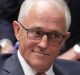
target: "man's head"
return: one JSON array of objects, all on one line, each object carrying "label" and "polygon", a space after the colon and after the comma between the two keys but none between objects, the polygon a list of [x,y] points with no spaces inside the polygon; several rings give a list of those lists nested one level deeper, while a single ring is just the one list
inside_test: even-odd
[{"label": "man's head", "polygon": [[16,37],[19,42],[19,49],[21,54],[26,61],[34,70],[42,72],[47,70],[53,63],[58,55],[60,51],[60,49],[63,44],[68,37],[69,37],[70,33],[69,34],[68,30],[70,23],[70,16],[69,11],[65,3],[61,0],[26,0],[22,5],[18,19],[18,22],[16,21],[13,22],[15,34]]}]

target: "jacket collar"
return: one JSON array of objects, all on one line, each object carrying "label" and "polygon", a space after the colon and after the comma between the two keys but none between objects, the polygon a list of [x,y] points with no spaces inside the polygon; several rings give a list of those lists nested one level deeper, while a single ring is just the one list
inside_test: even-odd
[{"label": "jacket collar", "polygon": [[[24,75],[24,73],[21,66],[17,56],[17,54],[12,55],[7,61],[6,61],[4,66],[3,69],[5,73],[5,75]],[[15,66],[15,64],[16,64],[16,65]],[[4,74],[3,73],[3,75],[4,75]]]},{"label": "jacket collar", "polygon": [[[18,58],[17,54],[12,55],[7,61],[6,61],[4,66],[3,69],[5,73],[6,74],[1,74],[4,75],[24,75],[24,73],[19,61]],[[59,65],[56,63],[60,61],[57,60],[54,65],[54,68],[53,69],[55,73],[55,75],[68,75],[68,72]],[[16,67],[15,65],[16,63]]]}]

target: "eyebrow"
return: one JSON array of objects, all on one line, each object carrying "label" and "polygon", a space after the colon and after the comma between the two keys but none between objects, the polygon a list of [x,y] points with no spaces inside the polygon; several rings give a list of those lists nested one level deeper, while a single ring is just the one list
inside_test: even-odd
[{"label": "eyebrow", "polygon": [[[29,29],[42,31],[44,32],[44,30],[40,27],[35,27],[37,26],[33,27],[29,28]],[[55,30],[52,30],[47,33],[54,33],[52,32],[58,33],[62,35],[63,35],[63,34]],[[24,29],[28,29],[26,28],[19,22]]]},{"label": "eyebrow", "polygon": [[30,29],[40,30],[42,31],[44,30],[40,27],[31,27]]}]

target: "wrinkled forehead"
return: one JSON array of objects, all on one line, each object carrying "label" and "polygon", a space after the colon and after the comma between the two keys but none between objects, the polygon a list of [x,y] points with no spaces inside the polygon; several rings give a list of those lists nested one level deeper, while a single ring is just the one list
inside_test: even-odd
[{"label": "wrinkled forehead", "polygon": [[[46,2],[42,2],[38,3],[38,1],[35,5],[34,3],[33,5],[29,11],[28,14],[26,12],[25,15],[23,18],[22,22],[25,26],[26,24],[28,28],[29,27],[33,25],[34,26],[39,26],[43,28],[44,27],[48,28],[46,29],[51,29],[51,27],[55,27],[51,25],[59,25],[57,24],[62,25],[60,26],[64,29],[65,29],[65,24],[66,26],[65,21],[66,21],[64,11],[63,10],[58,8],[56,5],[52,5],[51,3]],[[62,27],[63,24],[64,26]]]}]

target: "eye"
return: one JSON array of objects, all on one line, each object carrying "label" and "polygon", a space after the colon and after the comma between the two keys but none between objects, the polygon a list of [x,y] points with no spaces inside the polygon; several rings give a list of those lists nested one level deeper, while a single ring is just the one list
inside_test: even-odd
[{"label": "eye", "polygon": [[36,36],[41,36],[42,34],[42,32],[40,31],[35,30],[34,32],[33,30],[33,34]]},{"label": "eye", "polygon": [[60,34],[56,33],[50,33],[49,35],[49,39],[56,41],[59,41],[63,38],[62,37]]},{"label": "eye", "polygon": [[41,37],[43,34],[43,32],[38,30],[32,30],[28,31],[29,38],[30,37],[35,37],[33,38]]},{"label": "eye", "polygon": [[52,37],[54,38],[58,38],[61,37],[57,34],[52,34]]}]

